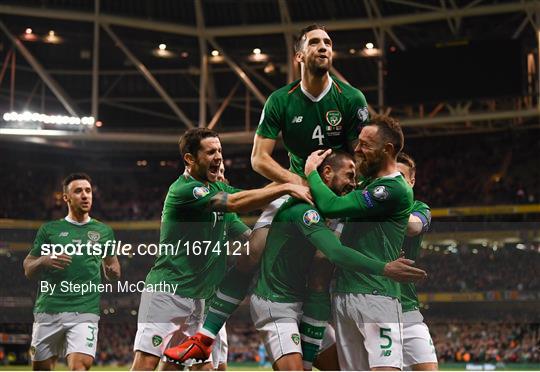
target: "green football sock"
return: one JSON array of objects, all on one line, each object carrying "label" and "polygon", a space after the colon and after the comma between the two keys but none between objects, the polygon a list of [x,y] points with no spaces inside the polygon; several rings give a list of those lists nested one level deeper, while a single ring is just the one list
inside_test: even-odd
[{"label": "green football sock", "polygon": [[310,370],[321,345],[326,327],[331,314],[330,296],[328,292],[317,292],[309,291],[303,305],[303,315],[300,322],[300,329],[302,344],[303,360],[304,368]]},{"label": "green football sock", "polygon": [[253,273],[245,273],[238,270],[233,266],[227,273],[223,279],[215,295],[210,301],[208,312],[204,323],[202,333],[215,338],[226,321],[238,307],[247,294],[250,286]]}]

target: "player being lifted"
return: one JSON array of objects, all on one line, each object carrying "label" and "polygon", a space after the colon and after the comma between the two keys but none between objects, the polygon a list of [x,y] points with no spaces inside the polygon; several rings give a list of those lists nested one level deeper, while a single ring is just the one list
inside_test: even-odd
[{"label": "player being lifted", "polygon": [[58,357],[66,356],[68,366],[70,370],[89,370],[93,362],[96,350],[100,309],[100,292],[90,291],[84,294],[74,291],[60,291],[60,283],[65,281],[71,284],[74,289],[76,284],[96,285],[101,284],[101,266],[103,266],[106,278],[113,280],[120,278],[120,266],[116,256],[109,255],[102,259],[102,255],[92,255],[85,249],[81,250],[81,255],[70,255],[62,254],[54,258],[49,254],[45,255],[45,244],[56,244],[65,247],[69,244],[79,244],[83,246],[90,244],[100,244],[103,249],[107,241],[113,242],[114,238],[112,228],[89,216],[92,205],[92,187],[90,177],[83,173],[73,173],[63,180],[63,199],[68,207],[68,215],[63,219],[49,222],[41,226],[34,242],[33,247],[23,263],[25,274],[28,279],[39,279],[53,290],[47,292],[39,291],[34,308],[34,319],[31,346],[32,365],[34,370],[53,370]]},{"label": "player being lifted", "polygon": [[[307,159],[305,170],[312,194],[320,212],[327,217],[348,217],[341,238],[343,244],[359,251],[371,258],[387,262],[399,258],[413,203],[413,191],[397,168],[397,157],[404,144],[403,133],[398,122],[386,116],[377,116],[361,130],[356,152],[360,160],[359,168],[363,179],[356,190],[344,196],[337,196],[324,183],[316,170],[328,152],[316,151]],[[341,368],[347,370],[401,369],[403,360],[402,353],[400,289],[399,283],[378,275],[338,268],[334,293],[333,306],[339,362]]]},{"label": "player being lifted", "polygon": [[[401,283],[401,301],[403,316],[403,366],[415,370],[438,370],[436,352],[427,326],[423,321],[423,317],[419,310],[419,303],[414,283]],[[431,214],[429,206],[419,200],[414,200],[412,211],[409,220],[406,237],[403,244],[403,250],[406,258],[416,260],[419,254],[424,233],[429,229],[431,222]],[[408,155],[404,153],[399,153],[397,160],[397,167],[412,188],[415,184],[416,166],[414,160]]]},{"label": "player being lifted", "polygon": [[[285,86],[272,93],[265,104],[258,128],[255,136],[251,160],[253,169],[270,180],[280,183],[287,182],[298,184],[306,184],[303,168],[305,160],[314,149],[327,148],[347,150],[352,153],[361,125],[368,121],[368,109],[364,95],[357,89],[330,76],[329,72],[332,65],[332,40],[322,26],[312,25],[303,29],[295,45],[295,59],[301,66],[301,79]],[[255,226],[250,241],[250,255],[239,259],[237,266],[228,272],[219,289],[217,297],[212,301],[210,310],[200,333],[177,347],[170,350],[165,354],[172,360],[181,362],[187,359],[196,358],[206,359],[216,334],[246,295],[254,272],[258,265],[273,216],[286,197],[272,203],[263,214]],[[279,133],[290,156],[290,170],[285,169],[273,159],[272,155]]]},{"label": "player being lifted", "polygon": [[[306,365],[305,360],[315,360],[315,355],[306,358],[303,354],[311,352],[315,353],[321,344],[327,322],[330,317],[330,296],[328,292],[321,294],[317,307],[314,312],[315,318],[302,317],[303,302],[307,291],[306,284],[309,271],[316,249],[320,250],[333,263],[340,267],[353,271],[360,271],[377,275],[383,275],[395,280],[417,280],[425,277],[425,271],[409,266],[409,260],[401,258],[389,263],[370,258],[359,252],[342,245],[332,230],[327,227],[317,208],[291,197],[279,210],[273,220],[261,262],[261,269],[251,302],[251,312],[255,326],[261,335],[275,370],[296,370],[311,369],[311,365]],[[344,195],[354,189],[356,180],[354,158],[348,153],[337,150],[326,157],[319,168],[319,174],[329,188],[338,195]],[[315,347],[303,347],[304,342]]]},{"label": "player being lifted", "polygon": [[204,299],[212,297],[226,270],[227,256],[232,251],[224,246],[228,238],[225,230],[227,223],[226,212],[245,212],[261,208],[272,200],[286,194],[290,194],[310,202],[309,190],[304,186],[289,184],[272,185],[261,189],[243,191],[217,181],[219,170],[222,160],[221,144],[217,133],[204,128],[189,129],[181,138],[179,148],[186,170],[170,187],[164,203],[160,231],[160,244],[171,244],[179,249],[158,256],[146,279],[146,284],[175,284],[176,293],[144,291],[141,296],[137,332],[134,344],[135,355],[132,370],[153,370],[158,364],[164,349],[172,342],[179,342],[183,337],[193,335],[201,326],[204,308]]}]

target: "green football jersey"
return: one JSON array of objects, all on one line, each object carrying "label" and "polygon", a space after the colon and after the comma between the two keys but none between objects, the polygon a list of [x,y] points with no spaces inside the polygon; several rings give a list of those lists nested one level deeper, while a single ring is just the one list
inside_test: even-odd
[{"label": "green football jersey", "polygon": [[72,262],[63,269],[48,269],[43,271],[40,277],[40,282],[55,287],[54,291],[42,292],[42,285],[40,285],[34,309],[34,313],[48,313],[75,312],[100,314],[100,290],[92,290],[84,294],[74,288],[78,285],[88,285],[92,289],[101,284],[101,267],[102,255],[93,254],[86,249],[87,244],[99,244],[105,250],[105,242],[114,240],[113,230],[105,224],[95,219],[90,219],[88,223],[81,224],[62,219],[46,223],[40,227],[30,252],[31,256],[39,257],[46,252],[46,245],[59,244],[64,247],[80,245],[82,247],[77,254],[71,255]]},{"label": "green football jersey", "polygon": [[284,302],[289,303],[302,301],[307,291],[307,281],[312,259],[316,249],[320,250],[328,260],[337,266],[357,271],[380,275],[384,272],[385,262],[374,260],[342,244],[331,229],[323,222],[317,209],[310,205],[297,199],[289,199],[278,211],[271,225],[261,263],[260,275],[256,286],[255,293],[262,297],[275,302]]},{"label": "green football jersey", "polygon": [[261,261],[260,272],[254,293],[273,302],[281,302],[290,303],[302,301],[306,293],[307,277],[316,248],[305,238],[309,235],[321,230],[328,230],[318,212],[311,206],[291,198],[280,208],[274,218],[267,237],[266,246]]},{"label": "green football jersey", "polygon": [[[416,260],[420,251],[424,233],[428,231],[431,223],[431,214],[429,206],[422,202],[415,199],[411,214],[417,216],[422,222],[422,231],[419,235],[412,237],[405,237],[402,250],[404,251],[405,257],[412,260]],[[401,300],[403,313],[405,312],[419,309],[419,303],[414,283],[400,283],[401,289]]]},{"label": "green football jersey", "polygon": [[[343,244],[364,253],[368,257],[386,262],[393,261],[399,257],[413,202],[413,191],[399,172],[372,180],[364,180],[355,191],[341,197],[336,196],[322,181],[317,172],[312,172],[307,178],[316,204],[323,215],[330,218],[337,217],[347,217],[341,238]],[[336,275],[336,292],[374,294],[400,298],[400,288],[398,283],[386,277],[338,268]]]},{"label": "green football jersey", "polygon": [[227,261],[227,255],[225,243],[227,239],[225,212],[213,212],[208,209],[208,205],[212,197],[222,191],[232,194],[241,191],[221,182],[217,182],[206,185],[184,172],[170,187],[164,203],[161,221],[160,234],[160,244],[170,246],[171,250],[164,252],[156,257],[155,262],[146,279],[146,284],[156,284],[165,283],[178,285],[176,293],[181,296],[191,298],[209,298],[219,283],[226,269]]},{"label": "green football jersey", "polygon": [[290,156],[290,171],[304,177],[304,166],[305,160],[315,149],[327,148],[347,150],[348,143],[358,138],[361,125],[367,122],[369,118],[366,99],[361,91],[332,77],[326,90],[317,98],[304,91],[299,80],[279,89],[270,95],[264,107],[256,133],[264,138],[276,139],[281,131],[284,144]]}]

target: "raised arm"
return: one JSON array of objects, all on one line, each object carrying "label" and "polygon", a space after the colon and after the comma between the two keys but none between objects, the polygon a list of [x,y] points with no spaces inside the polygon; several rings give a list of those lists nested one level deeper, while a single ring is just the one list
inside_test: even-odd
[{"label": "raised arm", "polygon": [[273,185],[258,189],[241,191],[236,193],[219,192],[212,197],[208,204],[208,208],[213,211],[217,211],[243,213],[263,208],[272,201],[286,194],[293,196],[309,203],[313,204],[310,192],[308,187],[289,183]]},{"label": "raised arm", "polygon": [[306,181],[299,176],[291,172],[284,168],[277,162],[273,159],[272,154],[276,141],[276,139],[266,138],[256,133],[254,140],[254,143],[251,156],[251,163],[254,170],[258,173],[270,180],[280,183],[292,183],[302,185],[306,185]]}]

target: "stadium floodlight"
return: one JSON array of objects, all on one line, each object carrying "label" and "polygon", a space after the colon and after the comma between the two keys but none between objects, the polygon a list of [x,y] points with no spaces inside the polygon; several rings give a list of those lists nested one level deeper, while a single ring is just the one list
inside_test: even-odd
[{"label": "stadium floodlight", "polygon": [[54,30],[50,30],[47,35],[47,36],[44,37],[44,42],[52,44],[59,44],[63,41],[61,37],[57,36]]},{"label": "stadium floodlight", "polygon": [[219,51],[217,50],[213,50],[211,53],[212,56],[215,57],[219,56]]},{"label": "stadium floodlight", "polygon": [[374,48],[374,44],[370,42],[369,42],[365,44],[365,47],[368,49],[372,49]]},{"label": "stadium floodlight", "polygon": [[93,126],[95,122],[94,117],[81,117],[83,118],[76,117],[57,115],[48,115],[40,113],[26,111],[21,113],[15,112],[8,112],[4,113],[2,117],[5,122],[11,122],[28,123],[32,122],[46,124],[60,125],[83,126]]},{"label": "stadium floodlight", "polygon": [[257,55],[261,54],[261,50],[260,48],[256,48],[254,49],[253,50],[253,54]]},{"label": "stadium floodlight", "polygon": [[167,48],[166,44],[162,43],[160,44],[159,44],[158,48],[161,50],[165,50]]}]

